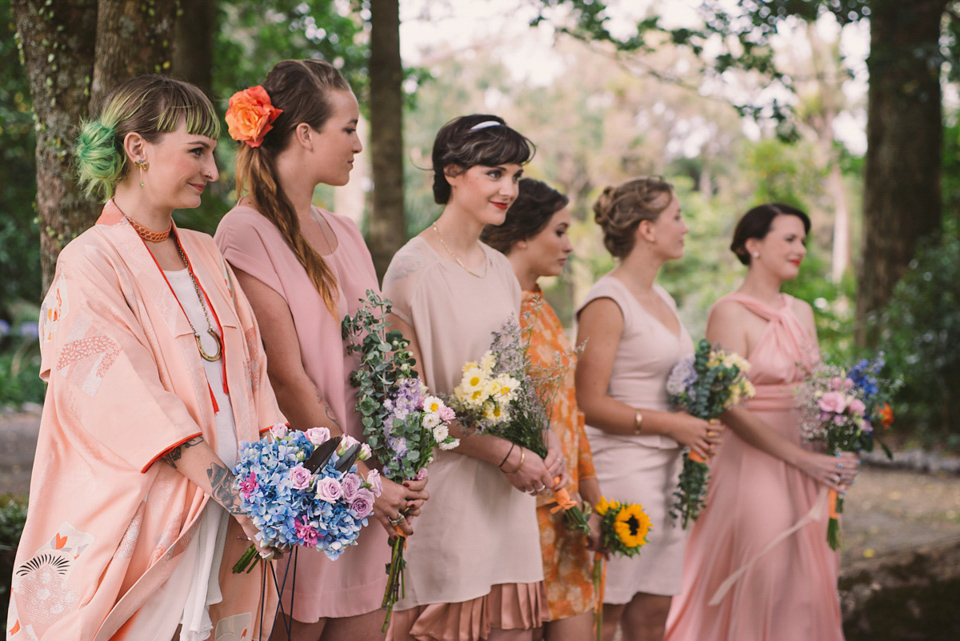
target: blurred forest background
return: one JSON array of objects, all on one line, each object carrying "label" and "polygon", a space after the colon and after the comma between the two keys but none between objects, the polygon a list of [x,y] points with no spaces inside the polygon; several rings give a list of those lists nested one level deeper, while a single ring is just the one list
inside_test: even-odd
[{"label": "blurred forest background", "polygon": [[[497,113],[539,145],[527,172],[570,195],[576,259],[545,289],[565,324],[593,281],[613,266],[592,219],[592,203],[602,188],[641,174],[660,174],[675,185],[690,228],[684,259],[666,266],[661,283],[674,295],[692,335],[701,334],[709,305],[736,285],[744,272],[727,248],[735,220],[753,204],[779,200],[808,210],[814,223],[801,276],[787,290],[815,306],[824,352],[838,363],[883,349],[892,375],[904,377],[895,428],[904,439],[960,452],[960,136],[957,66],[957,6],[946,0],[807,0],[673,1],[489,0],[504,11],[483,18],[486,29],[439,37],[460,11],[486,2],[390,0],[199,0],[178,3],[174,0],[0,0],[0,359],[0,406],[42,401],[36,329],[39,302],[59,248],[92,223],[100,206],[85,200],[72,184],[70,146],[77,122],[95,112],[96,101],[114,80],[151,70],[191,80],[207,91],[222,114],[231,93],[260,82],[275,61],[289,57],[322,57],[341,67],[360,99],[366,148],[346,189],[318,188],[316,203],[355,218],[367,234],[380,270],[406,238],[419,232],[440,212],[430,196],[429,150],[438,127],[456,115],[473,112]],[[211,231],[234,202],[233,165],[235,144],[224,134],[217,152],[222,177],[199,210],[177,212],[178,225]],[[397,41],[398,35],[420,33],[415,47]],[[910,39],[912,17],[927,19]]]}]

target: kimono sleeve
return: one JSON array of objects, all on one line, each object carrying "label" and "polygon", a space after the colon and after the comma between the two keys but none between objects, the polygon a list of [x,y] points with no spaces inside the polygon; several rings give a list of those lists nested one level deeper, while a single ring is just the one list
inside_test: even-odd
[{"label": "kimono sleeve", "polygon": [[54,280],[41,307],[40,331],[42,360],[41,375],[49,384],[46,403],[54,403],[54,411],[64,432],[77,435],[88,449],[111,452],[129,467],[143,472],[166,451],[200,434],[201,430],[182,399],[170,389],[173,385],[169,375],[160,380],[166,364],[180,358],[173,338],[148,340],[148,334],[128,298],[137,296],[128,284],[125,296],[118,271],[123,265],[104,248],[77,240],[61,252]]}]

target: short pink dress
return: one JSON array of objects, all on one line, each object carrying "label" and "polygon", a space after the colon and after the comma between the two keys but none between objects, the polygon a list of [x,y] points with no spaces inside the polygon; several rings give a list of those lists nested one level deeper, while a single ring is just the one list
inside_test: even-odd
[{"label": "short pink dress", "polygon": [[[693,528],[686,555],[682,594],[673,600],[665,640],[675,641],[842,641],[843,636],[837,589],[839,555],[826,544],[826,490],[800,470],[747,444],[729,429],[713,462],[706,506]],[[813,363],[818,359],[815,338],[809,335],[792,312],[791,296],[781,294],[779,309],[773,309],[743,294],[734,293],[721,300],[734,300],[769,323],[748,359],[751,365],[749,376],[758,392],[745,406],[775,431],[801,446],[793,389],[803,377],[802,363]]]},{"label": "short pink dress", "polygon": [[[227,261],[235,268],[256,278],[279,293],[288,304],[295,324],[304,368],[345,432],[358,439],[362,438],[362,426],[355,410],[355,389],[348,383],[351,372],[359,366],[358,356],[347,354],[342,341],[340,323],[345,314],[355,315],[368,289],[380,291],[371,257],[358,228],[349,218],[314,208],[313,214],[326,220],[336,236],[337,246],[331,254],[324,257],[338,284],[337,319],[331,315],[319,293],[276,226],[252,207],[238,205],[225,215],[219,225],[215,239]],[[357,545],[349,548],[334,563],[321,552],[300,549],[297,556],[296,591],[292,613],[295,620],[311,623],[323,618],[340,618],[368,613],[379,609],[386,584],[385,567],[391,557],[386,532],[371,518],[369,525],[362,530]],[[289,579],[284,597],[288,614],[291,592]]]},{"label": "short pink dress", "polygon": [[[641,504],[651,520],[652,527],[641,553],[631,558],[615,556],[608,561],[604,599],[605,604],[626,604],[638,593],[673,595],[680,591],[686,533],[669,514],[682,465],[682,447],[671,438],[660,435],[614,435],[587,425],[585,430],[592,450],[597,479],[605,497],[612,500]],[[681,322],[678,337],[646,310],[619,279],[607,274],[594,284],[577,313],[594,300],[607,297],[615,302],[623,313],[624,325],[608,387],[609,396],[639,410],[670,411],[665,382],[674,365],[693,350],[692,340]],[[654,289],[675,312],[675,302],[661,286]]]}]

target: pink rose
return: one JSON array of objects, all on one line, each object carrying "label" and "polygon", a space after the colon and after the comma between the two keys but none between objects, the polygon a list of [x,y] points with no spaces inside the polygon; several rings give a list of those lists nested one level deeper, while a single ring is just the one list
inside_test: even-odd
[{"label": "pink rose", "polygon": [[279,423],[272,426],[269,431],[272,436],[276,438],[282,438],[287,435],[288,429],[287,424]]},{"label": "pink rose", "polygon": [[844,379],[840,377],[830,377],[828,384],[830,389],[835,391],[839,391],[844,389]]},{"label": "pink rose", "polygon": [[347,473],[340,482],[342,495],[347,502],[353,501],[362,485],[362,480],[357,474]]},{"label": "pink rose", "polygon": [[860,399],[854,398],[850,401],[849,406],[850,413],[856,416],[863,416],[867,407],[865,405]]},{"label": "pink rose", "polygon": [[359,490],[350,505],[350,510],[355,514],[358,519],[366,518],[372,511],[375,498],[373,494],[370,490],[364,488]]},{"label": "pink rose", "polygon": [[823,394],[818,401],[819,408],[826,412],[838,414],[842,414],[846,406],[845,395],[838,391],[830,391]]},{"label": "pink rose", "polygon": [[448,422],[453,421],[456,417],[456,412],[451,408],[446,406],[442,406],[438,412],[440,419],[444,422]]},{"label": "pink rose", "polygon": [[332,503],[340,499],[342,495],[342,491],[340,483],[335,479],[327,477],[322,479],[317,482],[316,491],[316,496],[321,500]]},{"label": "pink rose", "polygon": [[294,489],[300,490],[305,489],[310,485],[312,476],[311,472],[301,465],[294,466],[296,467],[291,468],[289,474],[290,486]]},{"label": "pink rose", "polygon": [[337,450],[337,454],[340,455],[344,454],[350,447],[359,443],[359,441],[351,436],[345,434],[342,439],[339,445]]},{"label": "pink rose", "polygon": [[368,444],[364,443],[361,447],[359,458],[359,460],[368,460],[372,455],[372,450]]},{"label": "pink rose", "polygon": [[319,445],[330,439],[331,435],[330,430],[326,427],[313,427],[306,430],[305,435],[310,442],[315,445]]},{"label": "pink rose", "polygon": [[369,485],[371,490],[375,496],[381,496],[383,489],[382,479],[378,470],[374,469],[368,473],[366,480]]},{"label": "pink rose", "polygon": [[428,469],[425,467],[419,470],[415,478],[415,480],[420,480],[427,479],[428,477]]}]

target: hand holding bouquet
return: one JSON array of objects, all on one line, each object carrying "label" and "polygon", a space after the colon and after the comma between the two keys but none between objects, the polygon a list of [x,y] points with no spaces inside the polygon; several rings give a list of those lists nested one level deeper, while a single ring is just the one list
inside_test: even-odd
[{"label": "hand holding bouquet", "polygon": [[[546,437],[550,429],[549,402],[565,370],[544,369],[535,371],[530,365],[528,354],[529,337],[512,316],[494,336],[491,347],[478,362],[469,362],[463,365],[461,381],[448,401],[456,412],[458,420],[464,427],[500,437],[533,452],[542,458],[546,458],[548,453]],[[590,532],[586,517],[564,487],[554,491],[557,511],[562,510],[568,526],[578,529],[588,536]]]},{"label": "hand holding bouquet", "polygon": [[[706,340],[701,340],[694,354],[681,359],[674,367],[667,380],[668,399],[673,406],[701,419],[714,420],[727,410],[756,393],[753,386],[745,375],[750,366],[742,357],[713,346]],[[684,454],[684,463],[671,513],[675,518],[682,517],[682,525],[685,529],[691,520],[695,521],[703,507],[709,473],[707,462],[694,452],[689,451]]]},{"label": "hand holding bouquet", "polygon": [[[361,528],[365,526],[381,487],[378,473],[373,471],[365,478],[357,472],[355,461],[369,459],[370,449],[348,436],[331,438],[328,428],[313,428],[304,432],[288,429],[286,425],[279,424],[272,427],[266,437],[253,443],[241,443],[237,463],[234,468],[235,486],[241,500],[240,506],[260,532],[258,539],[262,545],[280,549],[297,544],[322,551],[332,560],[337,559],[347,546],[355,544]],[[257,558],[256,545],[252,545],[234,566],[233,572],[251,571]]]},{"label": "hand holding bouquet", "polygon": [[[600,547],[603,552],[630,557],[640,553],[640,548],[647,543],[646,538],[652,527],[651,521],[640,504],[631,504],[609,501],[603,496],[593,509],[601,516],[600,531]],[[596,619],[597,639],[602,639],[602,615],[603,553],[598,551],[594,559],[594,586],[598,601]]]},{"label": "hand holding bouquet", "polygon": [[[422,479],[434,455],[434,448],[453,449],[460,442],[449,434],[449,423],[455,419],[455,413],[437,397],[429,395],[413,366],[415,362],[407,341],[399,331],[387,331],[387,319],[392,304],[368,289],[365,304],[353,317],[346,316],[341,324],[348,351],[361,355],[361,367],[351,374],[351,383],[358,389],[356,409],[361,414],[367,443],[383,466],[384,477],[401,484],[404,480]],[[394,604],[402,595],[405,535],[395,524],[396,537],[392,538],[391,562],[387,568],[388,580],[382,605],[387,611],[383,627],[386,631]]]},{"label": "hand holding bouquet", "polygon": [[[841,367],[822,364],[813,369],[805,382],[798,390],[798,404],[802,417],[800,427],[801,435],[805,440],[824,442],[826,453],[834,455],[844,452],[872,451],[875,439],[875,426],[889,427],[894,417],[889,401],[899,384],[880,377],[884,363],[881,357],[873,360],[862,360],[848,370]],[[836,550],[840,543],[839,515],[843,510],[843,498],[833,489],[829,489],[830,511],[827,532],[827,540],[832,549]],[[888,457],[892,456],[888,448],[880,443]]]}]

